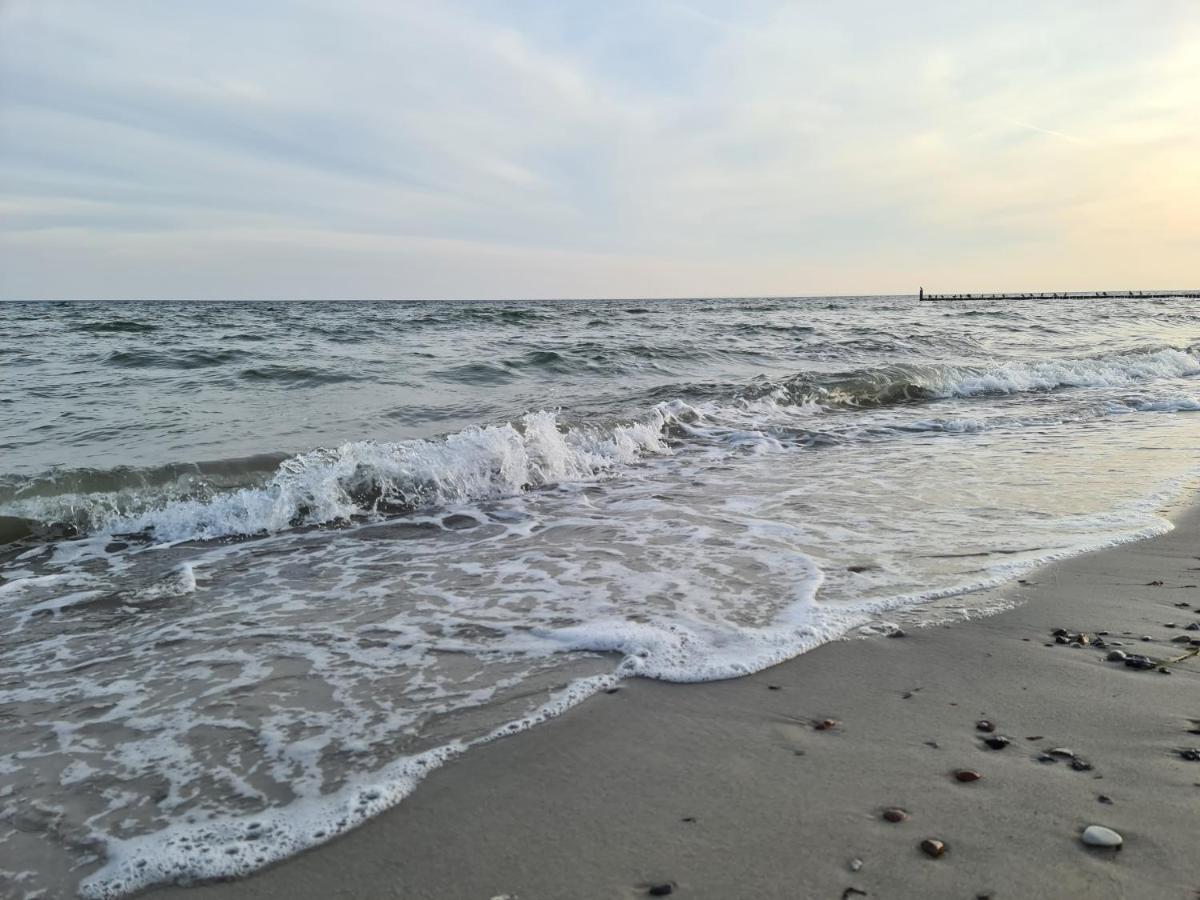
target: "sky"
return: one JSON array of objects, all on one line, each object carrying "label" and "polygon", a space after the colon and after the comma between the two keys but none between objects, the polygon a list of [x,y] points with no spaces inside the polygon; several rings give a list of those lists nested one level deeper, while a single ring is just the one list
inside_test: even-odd
[{"label": "sky", "polygon": [[703,0],[202,0],[0,0],[0,299],[368,299],[831,295],[960,291],[1200,288],[1200,3],[1191,0],[743,2]]}]

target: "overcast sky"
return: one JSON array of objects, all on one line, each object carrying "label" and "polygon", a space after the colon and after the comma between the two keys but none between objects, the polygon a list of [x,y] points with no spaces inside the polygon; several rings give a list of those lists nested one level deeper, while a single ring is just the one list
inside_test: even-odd
[{"label": "overcast sky", "polygon": [[960,290],[1200,287],[1200,4],[1195,0],[768,2],[688,0],[421,0],[0,0],[0,298],[203,298],[207,299],[782,295]]}]

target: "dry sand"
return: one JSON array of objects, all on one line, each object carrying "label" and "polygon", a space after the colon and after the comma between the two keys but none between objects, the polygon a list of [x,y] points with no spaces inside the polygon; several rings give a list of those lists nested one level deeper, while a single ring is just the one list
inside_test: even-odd
[{"label": "dry sand", "polygon": [[[908,632],[907,637],[840,641],[749,678],[697,685],[631,681],[532,731],[478,748],[435,772],[400,806],[349,835],[240,882],[151,893],[172,900],[347,898],[633,898],[664,882],[680,898],[1176,898],[1200,897],[1200,763],[1183,759],[1178,748],[1199,747],[1200,657],[1172,665],[1170,675],[1107,662],[1103,650],[1046,644],[1055,628],[1109,633],[1129,651],[1169,658],[1186,651],[1171,640],[1200,615],[1200,511],[1189,510],[1169,535],[1055,563],[1002,593],[1023,605],[990,618]],[[1090,823],[1115,828],[1126,841],[1119,852],[1089,849],[1078,837]],[[1039,751],[1067,747],[1094,765],[1090,772],[1036,760]],[[1013,742],[1003,750],[985,749],[974,723],[986,716]],[[945,856],[929,859],[918,847],[929,836],[947,843]],[[886,806],[904,807],[911,818],[895,825],[880,818]],[[983,779],[961,785],[950,774],[959,767],[977,769]],[[821,732],[811,724],[827,717],[841,724]]]}]

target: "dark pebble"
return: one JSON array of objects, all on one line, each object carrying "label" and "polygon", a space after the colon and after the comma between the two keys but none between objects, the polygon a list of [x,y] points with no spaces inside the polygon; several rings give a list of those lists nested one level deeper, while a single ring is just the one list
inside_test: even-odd
[{"label": "dark pebble", "polygon": [[1179,754],[1184,760],[1191,761],[1200,761],[1200,749],[1194,748],[1185,748],[1178,750]]},{"label": "dark pebble", "polygon": [[994,735],[984,739],[984,743],[992,750],[1002,750],[1012,742],[1006,737],[998,735]]},{"label": "dark pebble", "polygon": [[781,690],[781,686],[777,685],[768,685],[768,690],[776,691]]},{"label": "dark pebble", "polygon": [[929,838],[922,841],[919,848],[927,855],[934,858],[942,856],[946,850],[946,846],[944,842],[936,839]]},{"label": "dark pebble", "polygon": [[646,893],[651,896],[664,896],[671,895],[674,890],[674,886],[669,883],[664,883],[651,886]]},{"label": "dark pebble", "polygon": [[1070,760],[1070,765],[1073,770],[1080,771],[1090,771],[1095,767],[1089,762],[1079,757],[1075,757]]},{"label": "dark pebble", "polygon": [[605,689],[605,693],[610,695],[619,692],[620,688],[616,687],[612,687]]},{"label": "dark pebble", "polygon": [[1057,758],[1051,754],[1045,753],[1041,753],[1036,757],[1036,761],[1045,764],[1052,764],[1057,762]]},{"label": "dark pebble", "polygon": [[839,724],[837,720],[825,719],[814,723],[814,729],[820,731],[829,730],[835,727]]},{"label": "dark pebble", "polygon": [[1057,628],[1051,632],[1051,635],[1055,637],[1065,637],[1068,633],[1067,629],[1061,628]]},{"label": "dark pebble", "polygon": [[1147,657],[1139,654],[1131,654],[1125,659],[1124,664],[1128,667],[1139,669],[1151,669],[1155,668],[1155,663]]},{"label": "dark pebble", "polygon": [[905,820],[909,817],[906,811],[900,808],[892,807],[894,808],[888,808],[883,811],[882,816],[887,822],[897,823]]},{"label": "dark pebble", "polygon": [[958,782],[967,783],[976,781],[983,777],[980,773],[974,770],[965,769],[955,770],[954,776]]},{"label": "dark pebble", "polygon": [[994,724],[990,721],[985,719],[977,722],[975,726],[978,730],[989,733],[995,730]]},{"label": "dark pebble", "polygon": [[682,817],[681,822],[688,823],[694,823],[698,820],[693,816]]},{"label": "dark pebble", "polygon": [[1097,800],[1101,803],[1107,805],[1112,805],[1114,801],[1106,795],[1098,795]]},{"label": "dark pebble", "polygon": [[1194,622],[1186,626],[1185,630],[1191,631],[1195,631],[1200,630],[1200,623]]}]

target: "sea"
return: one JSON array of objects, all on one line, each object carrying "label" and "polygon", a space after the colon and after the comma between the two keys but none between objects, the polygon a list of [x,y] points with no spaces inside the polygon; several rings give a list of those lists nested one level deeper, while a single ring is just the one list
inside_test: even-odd
[{"label": "sea", "polygon": [[402,801],[429,771],[480,744],[525,730],[632,676],[687,682],[741,677],[829,642],[945,624],[1005,609],[1007,589],[1038,563],[1169,530],[1166,512],[1199,484],[1200,306],[1192,299],[929,302],[901,296],[509,302],[0,303],[0,896],[116,898],[153,884],[237,877],[327,841]]}]

